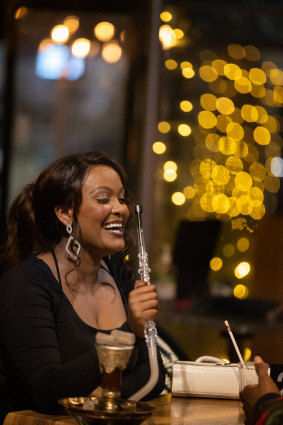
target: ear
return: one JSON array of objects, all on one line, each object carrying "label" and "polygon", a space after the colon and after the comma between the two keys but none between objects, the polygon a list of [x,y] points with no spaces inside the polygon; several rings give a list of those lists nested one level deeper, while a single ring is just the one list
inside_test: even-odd
[{"label": "ear", "polygon": [[73,209],[65,206],[63,205],[57,205],[54,210],[56,215],[60,222],[62,222],[66,227],[69,223],[70,224],[72,225],[73,217]]}]

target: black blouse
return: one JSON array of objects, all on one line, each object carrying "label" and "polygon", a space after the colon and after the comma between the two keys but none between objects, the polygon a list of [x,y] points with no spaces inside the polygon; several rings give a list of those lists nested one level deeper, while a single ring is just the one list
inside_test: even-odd
[{"label": "black blouse", "polygon": [[[0,337],[2,356],[2,366],[0,360],[0,417],[4,418],[8,411],[30,409],[48,413],[55,413],[61,410],[57,400],[64,397],[86,396],[102,383],[94,341],[98,329],[91,327],[80,319],[47,264],[33,255],[23,262],[13,267],[0,281]],[[128,398],[147,382],[150,373],[147,348],[143,338],[138,338],[127,369],[122,377],[122,398]],[[127,311],[128,294],[133,289],[134,281],[129,270],[123,263],[117,253],[105,260],[110,272],[116,283]],[[150,399],[160,394],[164,386],[164,371],[159,352],[159,379],[154,388],[144,399]],[[119,330],[131,331],[125,322]]]}]

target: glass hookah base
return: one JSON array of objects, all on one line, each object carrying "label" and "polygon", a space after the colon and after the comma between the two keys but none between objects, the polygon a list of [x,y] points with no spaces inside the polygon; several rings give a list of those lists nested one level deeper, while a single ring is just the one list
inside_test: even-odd
[{"label": "glass hookah base", "polygon": [[70,398],[59,399],[59,403],[65,408],[66,412],[74,417],[80,425],[124,425],[128,424],[135,425],[139,425],[152,414],[154,407],[148,403],[129,400],[117,399],[115,402],[115,408],[113,409],[109,408],[109,404],[104,398],[94,397],[74,397]]}]

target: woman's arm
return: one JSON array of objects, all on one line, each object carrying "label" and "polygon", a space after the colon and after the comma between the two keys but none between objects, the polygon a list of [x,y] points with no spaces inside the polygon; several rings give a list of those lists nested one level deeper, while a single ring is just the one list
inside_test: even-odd
[{"label": "woman's arm", "polygon": [[[94,348],[86,348],[80,356],[69,361],[63,361],[58,342],[55,315],[55,308],[54,301],[58,295],[54,294],[50,288],[52,287],[51,277],[42,272],[39,274],[31,268],[18,267],[8,273],[1,282],[0,289],[0,336],[4,359],[10,386],[12,386],[16,403],[20,406],[22,399],[27,403],[32,403],[31,408],[48,412],[56,411],[59,406],[56,401],[61,397],[87,395],[100,384],[100,374],[97,356]],[[66,323],[66,332],[68,332],[68,324]],[[23,406],[24,409],[30,406]]]}]

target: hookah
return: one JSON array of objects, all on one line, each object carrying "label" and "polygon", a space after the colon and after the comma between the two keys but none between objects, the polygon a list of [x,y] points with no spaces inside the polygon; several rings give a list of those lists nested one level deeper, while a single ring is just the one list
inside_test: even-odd
[{"label": "hookah", "polygon": [[[159,371],[159,367],[157,357],[157,332],[155,322],[152,320],[148,320],[144,326],[144,333],[147,346],[148,350],[150,366],[150,377],[147,383],[139,390],[135,394],[130,397],[131,400],[139,400],[149,393],[156,383],[158,378]],[[146,251],[145,246],[142,224],[141,216],[142,212],[142,205],[136,205],[135,210],[137,215],[138,233],[138,249],[139,253],[138,254],[139,266],[138,271],[140,279],[148,285],[150,284],[150,270],[148,262],[148,255]]]},{"label": "hookah", "polygon": [[[134,334],[122,331],[114,330],[109,334],[101,333],[97,333],[95,345],[97,352],[102,378],[102,397],[93,396],[87,397],[71,397],[59,400],[59,402],[65,409],[70,414],[76,419],[79,425],[138,425],[151,415],[154,409],[151,405],[144,402],[138,402],[150,392],[157,382],[159,371],[159,367],[157,357],[157,332],[154,320],[148,320],[144,326],[144,334],[148,350],[150,369],[150,376],[148,382],[127,400],[121,399],[121,380],[122,372],[127,366],[131,354],[134,347],[135,338]],[[148,257],[145,248],[141,218],[142,208],[140,205],[136,205],[136,211],[138,223],[138,236],[139,250],[138,257],[139,265],[138,272],[140,279],[149,285],[150,283],[150,269],[148,263]]]}]

